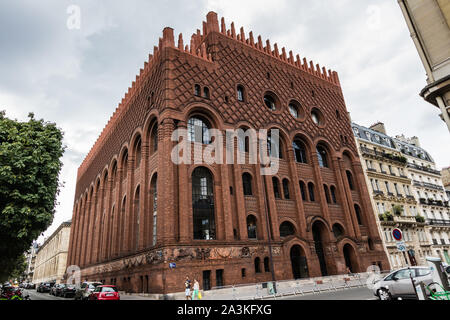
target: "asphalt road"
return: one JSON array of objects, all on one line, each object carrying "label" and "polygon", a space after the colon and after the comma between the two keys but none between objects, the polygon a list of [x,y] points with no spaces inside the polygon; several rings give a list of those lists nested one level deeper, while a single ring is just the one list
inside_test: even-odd
[{"label": "asphalt road", "polygon": [[[329,292],[325,292],[313,294],[309,294],[277,298],[277,300],[375,300],[377,299],[373,294],[371,290],[365,287],[361,288],[355,288],[336,291]],[[28,290],[23,290],[30,295],[31,300],[73,300],[73,298],[56,297],[47,293],[39,293],[32,289]],[[150,298],[146,297],[131,295],[121,295],[121,300],[150,300]]]},{"label": "asphalt road", "polygon": [[356,288],[334,291],[326,292],[315,294],[309,294],[293,296],[281,297],[283,298],[277,298],[277,300],[378,300],[378,298],[374,296],[372,290],[365,287],[360,288]]}]

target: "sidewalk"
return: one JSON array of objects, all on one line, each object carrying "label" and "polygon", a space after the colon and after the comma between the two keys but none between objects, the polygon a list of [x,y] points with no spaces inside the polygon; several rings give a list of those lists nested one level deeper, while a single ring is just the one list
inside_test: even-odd
[{"label": "sidewalk", "polygon": [[[350,275],[340,275],[293,280],[277,281],[276,283],[277,293],[270,292],[267,283],[247,284],[243,285],[229,286],[218,288],[206,291],[201,290],[203,296],[203,300],[247,300],[264,299],[288,296],[293,295],[301,295],[309,293],[319,293],[329,291],[335,291],[366,286],[366,281],[370,276],[369,272]],[[164,294],[126,294],[121,292],[121,299],[126,300],[185,300],[185,292],[180,292],[163,295]]]}]

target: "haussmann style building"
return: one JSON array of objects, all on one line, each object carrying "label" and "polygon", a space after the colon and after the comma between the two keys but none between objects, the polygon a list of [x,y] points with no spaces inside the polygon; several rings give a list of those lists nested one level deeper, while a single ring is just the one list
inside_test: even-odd
[{"label": "haussmann style building", "polygon": [[38,284],[41,282],[53,282],[60,283],[64,278],[66,271],[66,267],[71,226],[71,221],[66,221],[57,228],[50,237],[47,238],[37,251],[35,260],[33,278],[33,283]]},{"label": "haussmann style building", "polygon": [[[136,292],[163,293],[183,291],[184,277],[198,278],[202,289],[237,284],[320,276],[365,271],[373,263],[385,270],[389,265],[380,237],[337,74],[299,57],[243,30],[236,32],[234,24],[227,28],[224,19],[219,23],[216,13],[210,11],[202,29],[193,34],[187,46],[180,35],[176,44],[173,30],[166,27],[157,46],[78,170],[68,264],[80,266],[83,280],[98,280],[119,286],[121,290]],[[205,150],[212,141],[208,128],[223,131],[230,129],[280,129],[280,146],[278,154],[279,171],[271,176],[260,174],[261,164],[174,164],[170,154],[178,142],[170,139],[176,129],[187,129],[189,143]],[[248,158],[249,146],[246,138],[236,143],[234,151]]]},{"label": "haussmann style building", "polygon": [[[448,254],[450,243],[450,208],[448,199],[443,188],[440,171],[437,170],[433,159],[421,146],[417,137],[407,138],[403,135],[394,137],[387,135],[384,124],[379,122],[367,128],[353,122],[352,126],[362,161],[367,183],[369,187],[373,208],[377,218],[377,222],[392,269],[414,265],[426,265],[426,256],[440,257],[446,263],[450,262]],[[397,241],[393,238],[392,231],[397,227],[403,232],[403,241],[406,245],[407,250],[404,254],[397,249]]]}]

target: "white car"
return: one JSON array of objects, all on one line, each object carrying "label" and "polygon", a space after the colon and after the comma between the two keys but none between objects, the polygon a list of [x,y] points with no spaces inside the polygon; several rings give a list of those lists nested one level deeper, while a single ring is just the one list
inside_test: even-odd
[{"label": "white car", "polygon": [[411,280],[411,275],[415,284],[422,282],[424,282],[426,286],[433,282],[431,271],[429,267],[407,267],[394,271],[379,281],[375,282],[373,289],[373,293],[381,300],[388,300],[401,298],[404,299],[417,299],[414,287]]}]

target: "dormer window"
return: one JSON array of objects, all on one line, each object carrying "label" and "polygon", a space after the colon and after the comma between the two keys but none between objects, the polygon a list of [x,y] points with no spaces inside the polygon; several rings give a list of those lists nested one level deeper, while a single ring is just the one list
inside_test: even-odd
[{"label": "dormer window", "polygon": [[243,86],[239,85],[237,87],[237,97],[238,101],[243,102],[244,102],[244,90]]}]

